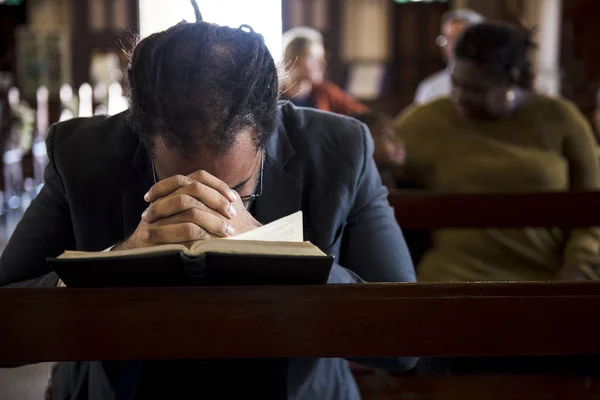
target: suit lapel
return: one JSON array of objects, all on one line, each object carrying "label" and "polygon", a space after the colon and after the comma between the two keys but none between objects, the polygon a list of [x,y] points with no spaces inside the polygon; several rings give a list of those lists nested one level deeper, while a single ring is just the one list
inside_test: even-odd
[{"label": "suit lapel", "polygon": [[144,194],[150,189],[153,184],[153,180],[151,163],[146,150],[142,143],[138,142],[137,148],[131,163],[132,170],[129,178],[123,189],[122,194],[123,226],[123,230],[124,238],[128,238],[136,229],[141,219],[142,212],[147,208],[147,204],[143,198]]},{"label": "suit lapel", "polygon": [[301,180],[286,168],[288,164],[293,158],[295,151],[288,136],[284,122],[284,111],[279,113],[279,121],[277,130],[266,145],[266,156],[264,174],[263,190],[262,194],[256,201],[253,209],[255,218],[264,225],[300,210],[302,205],[303,187]]},{"label": "suit lapel", "polygon": [[301,182],[293,176],[287,172],[271,158],[267,157],[265,161],[264,172],[263,192],[259,198],[255,200],[254,209],[254,216],[261,224],[266,224],[295,212],[301,209],[302,187]]}]

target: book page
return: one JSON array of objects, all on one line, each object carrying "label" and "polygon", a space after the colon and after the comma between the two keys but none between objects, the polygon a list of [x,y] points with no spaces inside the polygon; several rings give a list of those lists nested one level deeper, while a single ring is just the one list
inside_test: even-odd
[{"label": "book page", "polygon": [[188,252],[187,246],[176,244],[172,244],[170,245],[160,245],[126,250],[98,251],[94,252],[80,251],[65,251],[57,258],[108,258],[122,256],[144,255],[151,254],[157,254],[173,252]]},{"label": "book page", "polygon": [[[241,249],[235,250],[229,240],[269,242],[281,242],[278,247],[287,242],[304,242],[302,212],[300,211],[251,231],[228,238],[219,238],[196,242],[189,249],[184,245],[179,244],[173,245],[163,245],[127,250],[118,250],[107,252],[66,251],[58,258],[105,258],[123,256],[131,256],[164,253],[178,251],[188,254],[196,254],[208,251],[219,251],[227,253],[241,251]],[[264,252],[268,255],[271,250],[280,255],[280,251],[290,251],[285,247],[278,249],[270,250],[254,243],[254,249],[246,244],[243,248],[251,254]],[[317,248],[310,244],[303,244],[301,252],[305,251],[305,247],[313,251]]]},{"label": "book page", "polygon": [[302,215],[302,210],[295,213],[258,228],[248,232],[228,238],[230,240],[243,240],[266,241],[291,242],[300,242],[304,241]]},{"label": "book page", "polygon": [[193,247],[194,255],[200,255],[207,252],[225,254],[260,255],[303,256],[326,256],[321,250],[309,242],[275,241],[251,240],[238,240],[232,241],[231,239],[219,238],[199,243]]}]

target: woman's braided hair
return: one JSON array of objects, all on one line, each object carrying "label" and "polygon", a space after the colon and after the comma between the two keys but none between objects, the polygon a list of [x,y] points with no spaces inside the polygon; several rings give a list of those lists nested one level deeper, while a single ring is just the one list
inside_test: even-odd
[{"label": "woman's braided hair", "polygon": [[164,31],[153,34],[139,42],[132,53],[128,70],[128,81],[130,88],[130,108],[128,119],[131,126],[149,148],[153,148],[154,138],[160,136],[168,147],[177,150],[183,157],[190,157],[203,145],[220,154],[230,149],[239,133],[248,129],[252,132],[257,148],[262,148],[275,130],[278,106],[279,90],[278,70],[262,36],[245,24],[237,29],[204,22],[196,1],[191,0],[196,16],[196,23],[182,22]]},{"label": "woman's braided hair", "polygon": [[465,30],[455,45],[454,54],[457,59],[465,59],[481,65],[491,75],[500,80],[505,80],[510,83],[526,89],[531,89],[535,78],[532,65],[527,55],[535,46],[532,40],[532,31],[520,26],[516,26],[506,23],[490,22],[472,25]]}]

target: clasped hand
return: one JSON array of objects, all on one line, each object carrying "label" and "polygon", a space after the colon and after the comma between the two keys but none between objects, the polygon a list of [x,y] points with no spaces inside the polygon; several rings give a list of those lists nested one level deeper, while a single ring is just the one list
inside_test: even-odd
[{"label": "clasped hand", "polygon": [[176,175],[160,181],[153,186],[144,197],[149,206],[142,214],[140,223],[131,237],[119,245],[114,249],[129,249],[163,244],[184,243],[207,239],[213,237],[227,237],[254,229],[260,225],[246,209],[238,194],[232,190],[222,181],[205,171],[200,170],[187,176]]}]

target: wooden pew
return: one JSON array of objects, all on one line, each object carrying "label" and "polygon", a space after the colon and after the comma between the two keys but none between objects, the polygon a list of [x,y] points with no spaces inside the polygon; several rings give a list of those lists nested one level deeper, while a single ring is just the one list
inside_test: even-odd
[{"label": "wooden pew", "polygon": [[[278,287],[126,289],[0,289],[0,363],[92,359],[118,360],[129,359],[330,357],[425,356],[510,356],[599,354],[600,350],[600,322],[594,317],[600,306],[600,282],[571,283],[436,284],[378,284]],[[396,377],[377,371],[373,376],[356,376],[365,399],[397,399],[400,395],[416,399],[505,399],[507,394],[529,399],[572,398],[580,392],[600,394],[600,382],[585,376],[524,375]],[[558,393],[565,393],[564,397],[552,397]]]},{"label": "wooden pew", "polygon": [[394,209],[397,221],[402,228],[414,262],[416,265],[430,246],[429,232],[436,229],[451,228],[514,228],[531,227],[572,229],[577,227],[600,226],[600,213],[595,211],[600,204],[600,192],[556,192],[534,193],[493,194],[473,193],[441,193],[419,190],[397,190],[390,193],[389,200]]},{"label": "wooden pew", "polygon": [[[63,360],[152,358],[157,359],[248,357],[342,357],[421,356],[444,357],[456,356],[503,357],[549,355],[597,355],[600,351],[600,324],[595,317],[600,302],[600,282],[574,283],[382,284],[305,287],[134,289],[41,289],[33,290],[5,289],[0,292],[0,362]],[[600,193],[554,193],[495,195],[435,194],[419,192],[402,192],[389,195],[402,228],[419,230],[452,227],[516,227],[529,226],[570,228],[600,224],[600,217],[594,208],[600,203]],[[366,398],[391,399],[401,394],[413,399],[488,398],[577,398],[581,395],[600,395],[600,382],[585,376],[524,375],[517,376],[399,377],[375,374],[375,380],[357,377]]]},{"label": "wooden pew", "polygon": [[[389,198],[398,221],[407,236],[407,241],[420,252],[424,251],[423,245],[427,238],[421,232],[445,228],[486,228],[557,227],[565,229],[590,226],[600,226],[600,214],[596,211],[600,202],[600,192],[562,192],[501,194],[465,193],[441,193],[413,190],[399,190],[391,192]],[[600,397],[600,382],[584,374],[554,375],[545,374],[540,370],[538,375],[531,374],[521,375],[494,374],[441,376],[395,377],[388,374],[362,375],[356,376],[364,392],[376,399],[393,398],[397,392],[414,398],[471,399],[493,399],[520,398],[535,399],[558,398],[572,399],[595,395]],[[551,317],[553,310],[548,309],[544,315]],[[577,340],[575,329],[571,340]]]},{"label": "wooden pew", "polygon": [[447,228],[492,228],[545,227],[573,228],[600,225],[600,192],[561,192],[498,194],[453,194],[406,190],[390,192],[389,203],[394,207],[396,218],[403,229],[424,230]]},{"label": "wooden pew", "polygon": [[138,359],[223,358],[434,356],[495,356],[600,354],[600,322],[595,316],[600,308],[600,282],[572,283],[428,284],[371,284],[271,287],[144,288],[134,289],[0,289],[0,362],[106,359],[111,360]]}]

